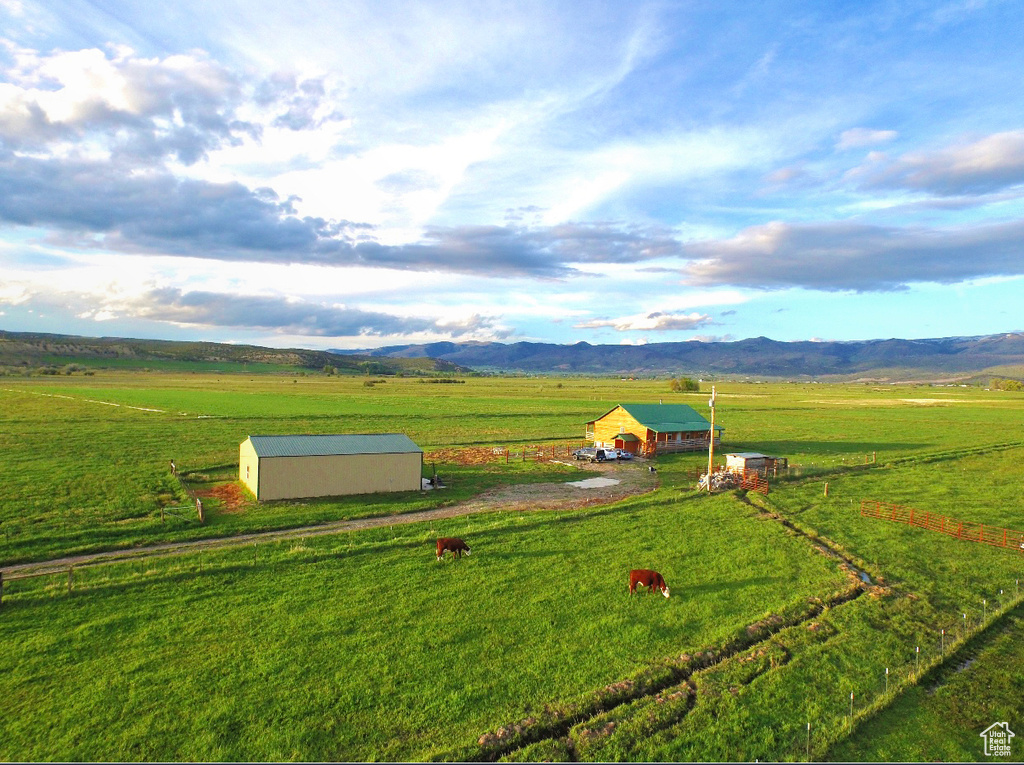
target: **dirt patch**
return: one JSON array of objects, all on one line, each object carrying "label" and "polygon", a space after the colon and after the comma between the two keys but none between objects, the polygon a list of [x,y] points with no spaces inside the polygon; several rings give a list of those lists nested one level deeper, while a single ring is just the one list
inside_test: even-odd
[{"label": "dirt patch", "polygon": [[600,473],[604,476],[617,480],[616,484],[583,488],[564,481],[514,485],[492,490],[464,503],[447,509],[455,510],[454,516],[478,511],[499,510],[526,511],[548,509],[573,509],[615,502],[628,497],[654,490],[657,486],[657,474],[650,474],[646,467],[636,463],[601,463],[586,465],[586,470]]},{"label": "dirt patch", "polygon": [[232,514],[245,512],[251,504],[240,486],[236,483],[225,483],[206,489],[195,491],[196,495],[201,498],[213,498],[221,501],[221,513]]}]

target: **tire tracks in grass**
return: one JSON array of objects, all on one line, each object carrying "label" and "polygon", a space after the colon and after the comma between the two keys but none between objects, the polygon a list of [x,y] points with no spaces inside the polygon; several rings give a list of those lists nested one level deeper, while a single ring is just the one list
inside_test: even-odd
[{"label": "tire tracks in grass", "polygon": [[[589,489],[582,493],[577,489],[565,489],[565,482],[513,486],[491,491],[457,504],[398,514],[337,521],[295,528],[256,532],[204,539],[165,543],[139,547],[73,555],[47,560],[0,566],[0,575],[7,579],[65,572],[68,568],[151,558],[173,556],[267,542],[273,542],[336,534],[495,512],[565,511],[591,509],[647,493],[657,488],[657,483],[636,478],[642,474],[635,468],[636,475],[616,486]],[[609,470],[612,474],[622,477],[619,473]]]}]

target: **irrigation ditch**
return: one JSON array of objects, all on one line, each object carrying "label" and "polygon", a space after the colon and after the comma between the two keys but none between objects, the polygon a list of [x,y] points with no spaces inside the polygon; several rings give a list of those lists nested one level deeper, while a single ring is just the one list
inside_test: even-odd
[{"label": "irrigation ditch", "polygon": [[[544,704],[540,710],[482,734],[475,743],[438,753],[432,759],[439,761],[612,761],[621,759],[635,742],[670,739],[686,718],[728,693],[734,697],[767,672],[788,665],[798,652],[829,642],[839,631],[820,616],[869,593],[878,599],[896,594],[879,572],[829,539],[802,527],[772,508],[767,497],[738,490],[732,495],[764,520],[777,522],[834,561],[847,576],[848,586],[823,598],[810,598],[743,628],[721,644],[661,659],[630,676],[562,704]],[[820,759],[861,725],[888,707],[908,688],[919,684],[939,687],[952,674],[968,668],[987,643],[994,639],[995,628],[1014,615],[1024,615],[1024,602],[1019,593],[991,611],[989,617],[956,636],[942,629],[941,638],[922,662],[918,646],[914,665],[897,668],[890,688],[888,668],[884,692],[857,694],[857,709],[851,692],[849,716],[834,716],[832,724],[817,728],[811,745],[811,724],[789,743],[782,741],[776,757]]]},{"label": "irrigation ditch", "polygon": [[617,759],[604,753],[614,737],[619,747],[623,738],[638,739],[668,729],[689,714],[701,698],[727,692],[735,696],[741,689],[769,670],[787,664],[792,657],[792,646],[824,643],[836,634],[835,628],[815,620],[826,611],[841,606],[880,586],[853,560],[800,529],[777,513],[770,513],[749,501],[745,492],[737,491],[734,495],[740,503],[757,510],[760,517],[780,522],[794,533],[804,537],[823,554],[839,560],[839,567],[848,577],[848,586],[827,596],[811,598],[741,628],[720,645],[711,645],[697,651],[666,657],[628,677],[562,705],[545,704],[540,711],[482,734],[475,743],[437,754],[435,761],[559,760],[564,761],[596,761]]}]

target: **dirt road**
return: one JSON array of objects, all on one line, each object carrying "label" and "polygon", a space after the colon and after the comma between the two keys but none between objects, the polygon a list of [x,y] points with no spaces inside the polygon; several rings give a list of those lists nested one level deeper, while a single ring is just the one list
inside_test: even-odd
[{"label": "dirt road", "polygon": [[304,527],[200,540],[160,544],[0,567],[0,575],[11,580],[23,576],[65,571],[70,567],[114,561],[187,554],[203,550],[290,539],[343,533],[393,525],[408,524],[486,512],[507,511],[568,510],[610,503],[657,488],[657,476],[648,472],[645,466],[633,463],[605,463],[586,467],[620,482],[609,486],[582,488],[563,482],[514,485],[490,491],[458,504],[424,511],[335,522]]}]

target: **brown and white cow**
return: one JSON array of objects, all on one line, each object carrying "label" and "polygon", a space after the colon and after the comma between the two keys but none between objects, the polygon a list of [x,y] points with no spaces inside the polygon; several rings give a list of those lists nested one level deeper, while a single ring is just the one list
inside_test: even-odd
[{"label": "brown and white cow", "polygon": [[667,586],[663,577],[659,572],[645,569],[639,570],[631,570],[630,574],[629,591],[631,596],[634,593],[637,587],[648,587],[650,592],[659,591],[667,598],[670,597],[669,587]]},{"label": "brown and white cow", "polygon": [[470,553],[470,547],[460,538],[437,538],[436,548],[437,560],[441,561],[444,552],[448,551],[452,552],[453,557],[459,558],[464,550],[467,555]]}]

